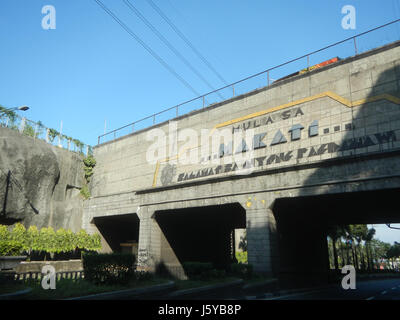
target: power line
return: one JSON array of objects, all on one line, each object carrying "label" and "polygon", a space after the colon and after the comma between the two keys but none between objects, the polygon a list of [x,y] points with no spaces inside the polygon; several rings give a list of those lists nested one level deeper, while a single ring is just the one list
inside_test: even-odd
[{"label": "power line", "polygon": [[190,47],[193,51],[207,66],[226,86],[228,85],[227,81],[223,78],[207,60],[194,46],[185,36],[176,26],[162,11],[152,0],[147,0],[147,1],[152,7],[170,26],[181,39]]},{"label": "power line", "polygon": [[[184,62],[186,66],[190,68],[211,90],[215,90],[215,88],[196,70],[185,57],[181,55],[171,43],[152,25],[140,12],[129,0],[123,0],[124,2],[133,13],[144,22],[151,31],[173,52],[180,60]],[[221,99],[225,98],[219,93],[217,93]]]},{"label": "power line", "polygon": [[119,24],[128,34],[132,37],[149,53],[161,64],[180,81],[189,89],[196,95],[200,95],[193,87],[178,74],[176,73],[172,67],[171,67],[158,55],[142,40],[123,22],[110,10],[99,0],[94,0],[99,6]]}]

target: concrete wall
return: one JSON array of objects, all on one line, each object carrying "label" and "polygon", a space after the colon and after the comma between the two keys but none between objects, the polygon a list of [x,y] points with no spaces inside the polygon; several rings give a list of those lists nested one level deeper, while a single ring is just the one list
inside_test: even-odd
[{"label": "concrete wall", "polygon": [[[258,138],[247,140],[250,150],[242,154],[254,165],[245,175],[233,170],[232,160],[240,168],[242,163],[232,156],[222,157],[219,164],[203,160],[202,164],[182,164],[184,150],[201,150],[200,139],[192,143],[167,138],[166,145],[167,149],[175,142],[180,153],[176,161],[161,159],[156,163],[147,163],[146,154],[153,142],[145,138],[152,129],[159,129],[168,134],[171,123],[165,123],[96,147],[94,151],[97,162],[92,189],[93,198],[85,204],[85,227],[95,229],[91,222],[94,216],[116,215],[136,212],[140,219],[139,244],[139,260],[145,266],[153,266],[161,260],[160,228],[154,218],[155,211],[238,203],[246,210],[246,220],[249,260],[259,272],[276,273],[279,268],[278,232],[273,205],[276,199],[320,194],[372,190],[400,187],[400,163],[399,159],[400,139],[400,43],[394,43],[320,69],[288,79],[196,112],[177,118],[178,135],[191,128],[200,134],[201,129],[216,130],[228,129],[232,134],[234,128],[254,128],[251,138],[258,134]],[[292,139],[290,131],[295,124],[303,127],[298,138]],[[254,139],[257,150],[251,150]],[[210,153],[210,159],[214,159],[215,153]],[[220,142],[228,143],[229,139]]]},{"label": "concrete wall", "polygon": [[83,271],[83,266],[81,260],[69,260],[65,261],[50,261],[52,262],[44,261],[34,261],[28,262],[22,261],[16,268],[16,273],[35,272],[42,272],[42,268],[46,265],[50,265],[54,267],[57,272],[66,272],[79,271]]},{"label": "concrete wall", "polygon": [[[370,53],[346,60],[319,70],[278,83],[267,88],[228,100],[222,103],[176,119],[179,134],[190,128],[198,132],[199,140],[193,146],[193,152],[200,147],[200,129],[226,128],[231,131],[233,127],[251,124],[261,125],[255,129],[255,133],[267,133],[263,140],[267,147],[254,151],[254,157],[269,155],[279,155],[283,152],[294,151],[291,159],[280,163],[271,157],[270,163],[256,169],[261,171],[266,169],[313,162],[349,154],[353,151],[343,152],[337,151],[308,156],[311,149],[299,154],[297,149],[315,147],[317,152],[322,144],[336,143],[340,144],[349,131],[345,125],[353,124],[352,137],[356,138],[371,134],[393,130],[399,130],[399,120],[392,117],[397,114],[398,97],[395,103],[389,103],[388,99],[379,96],[385,93],[395,97],[398,89],[397,72],[398,46],[375,54]],[[161,159],[158,170],[156,164],[149,164],[145,154],[154,142],[146,139],[149,132],[157,128],[169,134],[169,124],[165,123],[141,132],[95,147],[96,167],[92,193],[93,197],[134,191],[155,186],[162,186],[161,178],[163,170],[169,162]],[[186,173],[212,167],[208,164],[183,165],[179,158],[171,183],[176,183],[181,173]],[[301,132],[301,140],[290,141],[289,131],[297,123],[305,127]],[[289,142],[270,146],[272,141],[278,129],[280,130]],[[309,138],[308,129],[314,120],[318,121],[318,135]],[[363,112],[359,113],[366,99],[378,99]],[[376,144],[368,148],[359,148],[356,153],[379,150],[380,145]],[[188,145],[187,141],[178,141],[178,152]],[[270,117],[275,122],[262,125]],[[222,172],[217,176],[232,175],[231,171],[225,174]],[[170,146],[169,136],[166,143],[167,151]],[[398,147],[400,142],[396,141],[392,147]],[[209,177],[195,179],[199,181]]]},{"label": "concrete wall", "polygon": [[56,229],[63,227],[76,232],[82,228],[83,208],[83,198],[78,194],[84,181],[83,164],[81,156],[77,154],[51,145],[41,140],[23,135],[17,131],[0,127],[0,210],[2,223],[14,223],[19,220],[26,226],[35,225],[39,228],[50,226]]}]

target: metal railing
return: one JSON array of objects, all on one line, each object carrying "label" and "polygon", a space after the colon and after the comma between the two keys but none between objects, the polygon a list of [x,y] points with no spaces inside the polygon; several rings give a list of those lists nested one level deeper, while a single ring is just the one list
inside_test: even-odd
[{"label": "metal railing", "polygon": [[[309,71],[311,66],[318,64],[325,60],[335,57],[347,58],[386,44],[396,41],[400,39],[400,33],[399,26],[395,25],[400,19],[398,19],[367,31],[345,39],[270,68],[220,88],[184,102],[141,119],[119,128],[98,136],[98,144],[113,140],[139,130],[147,128],[161,122],[175,118],[182,114],[201,109],[221,101],[223,101],[215,96],[227,96],[231,98],[243,93],[269,86],[278,80],[295,72],[302,71]],[[371,42],[364,43],[362,38],[368,35],[373,35],[377,38]],[[181,112],[184,108],[188,108],[183,113]],[[334,51],[330,51],[333,47]],[[216,101],[211,103],[208,101]]]},{"label": "metal railing", "polygon": [[83,155],[88,155],[93,153],[91,146],[83,143],[78,140],[68,137],[52,129],[46,127],[41,123],[32,121],[24,117],[21,117],[17,114],[10,116],[5,113],[1,113],[0,109],[0,127],[4,127],[18,131],[22,134],[29,136],[35,139],[39,139],[43,140],[52,145],[69,150],[70,151],[85,154]]},{"label": "metal railing", "polygon": [[[2,276],[7,276],[13,280],[38,280],[42,279],[44,275],[42,272],[38,271],[32,271],[30,272],[17,272],[19,273],[11,272],[2,272]],[[64,279],[84,279],[84,271],[82,270],[78,270],[76,271],[68,271],[56,272],[56,278],[57,280]]]}]

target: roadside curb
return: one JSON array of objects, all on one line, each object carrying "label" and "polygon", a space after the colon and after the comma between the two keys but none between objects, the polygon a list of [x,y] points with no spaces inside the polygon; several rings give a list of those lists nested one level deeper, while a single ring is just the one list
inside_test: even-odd
[{"label": "roadside curb", "polygon": [[166,283],[160,284],[141,288],[120,290],[118,291],[107,292],[96,294],[70,298],[64,299],[62,300],[110,300],[135,299],[139,300],[144,299],[150,299],[155,296],[160,294],[164,294],[166,292],[175,288],[175,282],[169,281]]},{"label": "roadside curb", "polygon": [[32,288],[28,288],[15,292],[11,293],[3,294],[0,295],[0,300],[18,300],[22,299],[25,295],[29,294],[32,290]]},{"label": "roadside curb", "polygon": [[250,284],[246,284],[241,288],[245,291],[253,290],[254,289],[258,289],[266,287],[270,287],[277,286],[278,284],[278,279],[271,279],[260,282],[258,282]]},{"label": "roadside curb", "polygon": [[238,279],[231,282],[224,283],[193,288],[175,291],[164,296],[163,297],[163,298],[170,299],[181,299],[188,298],[194,295],[203,294],[216,291],[216,290],[225,289],[231,287],[232,287],[243,284],[244,281],[242,279]]}]

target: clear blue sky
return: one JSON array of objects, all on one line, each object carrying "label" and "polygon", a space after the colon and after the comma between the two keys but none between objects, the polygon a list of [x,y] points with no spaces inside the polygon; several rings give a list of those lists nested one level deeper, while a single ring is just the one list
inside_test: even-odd
[{"label": "clear blue sky", "polygon": [[[23,114],[34,122],[40,120],[48,127],[58,129],[63,121],[63,133],[91,145],[97,144],[97,136],[103,133],[105,119],[109,131],[192,98],[194,94],[165,69],[92,0],[1,0],[0,5],[0,104],[6,107],[28,105],[31,109]],[[314,0],[217,0],[154,0],[157,4],[222,76],[230,83],[291,59],[396,19],[400,17],[400,0],[373,1],[369,0],[332,0],[328,1]],[[122,0],[101,0],[200,94],[211,91],[198,77],[170,52],[168,48],[129,10]],[[224,85],[185,44],[157,14],[146,0],[130,0],[136,7],[216,89]],[[358,45],[364,50],[398,38],[400,30],[399,25]],[[356,9],[356,30],[344,30],[341,23],[343,15],[340,11],[344,5],[353,5]],[[42,7],[46,5],[53,5],[56,10],[56,30],[42,30]],[[326,58],[349,54],[338,50],[330,50]]]},{"label": "clear blue sky", "polygon": [[[376,231],[376,233],[375,238],[380,240],[386,242],[393,244],[394,242],[395,241],[400,242],[400,229],[393,229],[384,224],[377,224],[373,225],[368,225],[369,228],[373,227]],[[391,224],[391,227],[400,228],[400,224]]]}]

